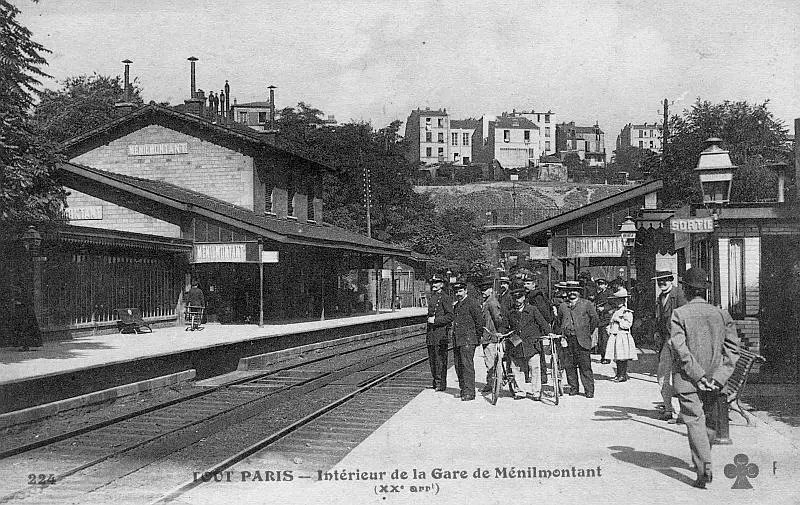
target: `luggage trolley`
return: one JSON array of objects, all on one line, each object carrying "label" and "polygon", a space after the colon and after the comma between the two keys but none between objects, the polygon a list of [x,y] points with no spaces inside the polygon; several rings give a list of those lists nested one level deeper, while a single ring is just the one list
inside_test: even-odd
[{"label": "luggage trolley", "polygon": [[199,330],[203,330],[202,321],[204,313],[204,307],[192,306],[187,306],[185,313],[185,322],[186,326],[185,331],[192,331]]}]

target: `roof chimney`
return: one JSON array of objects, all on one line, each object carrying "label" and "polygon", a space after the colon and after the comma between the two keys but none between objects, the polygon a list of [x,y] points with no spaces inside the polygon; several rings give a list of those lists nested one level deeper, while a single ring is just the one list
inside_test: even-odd
[{"label": "roof chimney", "polygon": [[129,113],[133,111],[135,107],[130,98],[130,72],[129,67],[132,61],[127,59],[121,62],[125,64],[124,77],[124,86],[123,101],[121,102],[115,103],[115,107],[116,115],[121,116]]},{"label": "roof chimney", "polygon": [[202,115],[205,100],[205,96],[201,97],[198,95],[196,87],[196,68],[195,63],[199,59],[193,56],[188,58],[187,58],[191,65],[191,71],[190,69],[191,81],[190,98],[184,101],[186,105],[186,112],[191,114]]},{"label": "roof chimney", "polygon": [[276,112],[275,103],[275,92],[276,86],[271,85],[267,88],[270,90],[270,129],[273,130],[275,129],[275,110]]}]

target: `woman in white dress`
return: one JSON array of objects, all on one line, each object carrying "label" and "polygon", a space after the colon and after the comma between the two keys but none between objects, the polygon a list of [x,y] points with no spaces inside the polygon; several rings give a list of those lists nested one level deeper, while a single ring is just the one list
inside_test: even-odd
[{"label": "woman in white dress", "polygon": [[628,309],[626,305],[628,294],[625,288],[620,287],[613,294],[608,297],[608,303],[613,306],[610,322],[607,328],[608,338],[605,355],[607,359],[615,360],[617,365],[616,376],[611,380],[615,382],[624,382],[628,380],[627,369],[629,361],[638,359],[635,343],[630,330],[633,323],[633,311]]}]

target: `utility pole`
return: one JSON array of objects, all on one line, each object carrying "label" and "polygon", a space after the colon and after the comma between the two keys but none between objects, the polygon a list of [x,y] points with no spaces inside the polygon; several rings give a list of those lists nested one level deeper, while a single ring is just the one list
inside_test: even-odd
[{"label": "utility pole", "polygon": [[371,238],[371,176],[369,167],[364,164],[363,159],[363,152],[360,148],[359,153],[360,164],[361,164],[363,168],[364,199],[365,203],[367,236]]},{"label": "utility pole", "polygon": [[668,100],[666,97],[663,101],[663,116],[662,139],[662,168],[666,164],[669,133],[668,121],[669,119],[669,107]]}]

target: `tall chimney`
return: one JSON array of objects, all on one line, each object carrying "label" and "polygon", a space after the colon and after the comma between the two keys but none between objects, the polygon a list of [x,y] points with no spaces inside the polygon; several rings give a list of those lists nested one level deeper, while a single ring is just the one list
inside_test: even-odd
[{"label": "tall chimney", "polygon": [[205,101],[205,96],[200,97],[196,88],[196,67],[195,63],[199,59],[193,56],[186,59],[191,63],[190,71],[191,81],[190,98],[184,101],[186,105],[186,112],[191,114],[202,115]]},{"label": "tall chimney", "polygon": [[193,56],[186,59],[191,62],[190,72],[191,80],[190,98],[195,98],[196,90],[196,66],[195,62],[199,59]]},{"label": "tall chimney", "polygon": [[116,115],[119,116],[127,114],[133,111],[135,105],[131,103],[130,94],[130,73],[129,66],[133,62],[127,59],[122,61],[125,65],[124,74],[124,86],[123,101],[121,102],[115,103],[115,107]]},{"label": "tall chimney", "polygon": [[218,93],[219,103],[219,113],[223,120],[227,120],[227,112],[225,109],[225,105],[226,95],[224,91],[224,89],[221,89],[219,95]]},{"label": "tall chimney", "polygon": [[276,86],[270,84],[269,88],[270,92],[270,129],[275,130],[275,92]]},{"label": "tall chimney", "polygon": [[225,94],[225,113],[229,120],[233,119],[231,112],[230,105],[230,87],[227,79],[224,86]]}]

